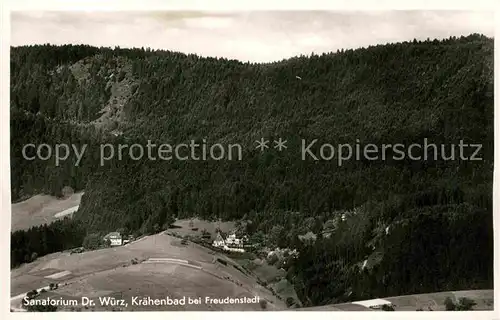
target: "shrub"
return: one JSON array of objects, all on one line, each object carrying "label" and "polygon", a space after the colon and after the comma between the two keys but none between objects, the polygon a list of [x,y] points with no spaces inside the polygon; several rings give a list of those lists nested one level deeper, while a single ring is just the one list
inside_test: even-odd
[{"label": "shrub", "polygon": [[34,290],[27,292],[26,297],[29,299],[31,299],[37,295],[39,293],[35,290]]},{"label": "shrub", "polygon": [[260,306],[262,309],[266,309],[267,307],[267,301],[265,300],[260,300],[259,302]]},{"label": "shrub", "polygon": [[384,311],[395,311],[394,307],[392,305],[388,304],[383,304],[385,305],[382,305],[381,309]]},{"label": "shrub", "polygon": [[456,310],[456,306],[450,297],[447,297],[444,302],[446,311],[452,311]]},{"label": "shrub", "polygon": [[293,307],[291,306],[295,305],[295,301],[293,297],[287,297],[285,301],[286,304],[288,308]]},{"label": "shrub", "polygon": [[98,234],[94,233],[86,236],[83,241],[83,247],[86,249],[94,250],[98,248],[101,244],[102,243],[101,238]]},{"label": "shrub", "polygon": [[32,305],[34,306],[28,305],[27,307],[27,311],[32,312],[53,312],[57,311],[57,307],[52,305]]},{"label": "shrub", "polygon": [[277,255],[276,254],[272,254],[267,258],[267,262],[269,265],[273,265],[279,261],[279,259]]},{"label": "shrub", "polygon": [[162,230],[159,224],[155,224],[153,227],[154,232],[157,233],[158,233]]},{"label": "shrub", "polygon": [[473,306],[477,305],[476,304],[473,300],[465,297],[461,298],[460,298],[457,305],[456,306],[456,310],[461,311],[466,311],[473,310]]}]

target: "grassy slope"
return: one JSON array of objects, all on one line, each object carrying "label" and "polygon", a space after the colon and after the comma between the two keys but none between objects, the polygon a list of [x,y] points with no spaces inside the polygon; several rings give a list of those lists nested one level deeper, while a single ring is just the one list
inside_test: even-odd
[{"label": "grassy slope", "polygon": [[36,195],[24,201],[16,203],[11,206],[12,213],[11,230],[15,231],[24,229],[28,229],[33,226],[41,225],[46,223],[48,224],[58,219],[54,216],[60,212],[79,205],[83,194],[81,191],[80,193],[76,193],[64,199],[59,199],[53,196],[47,195]]},{"label": "grassy slope", "polygon": [[[186,246],[181,245],[178,239],[162,234],[156,234],[125,246],[86,252],[79,254],[59,253],[47,256],[12,272],[11,295],[15,295],[56,282],[64,284],[53,293],[69,297],[116,295],[121,292],[127,296],[148,296],[159,298],[169,295],[180,297],[184,296],[197,297],[211,296],[250,297],[257,295],[268,301],[268,310],[284,309],[284,303],[272,295],[268,290],[257,284],[255,280],[232,267],[212,263],[215,255],[207,249],[191,243]],[[130,261],[134,258],[142,259],[164,257],[190,260],[201,266],[203,270],[167,263],[144,263],[131,265]],[[210,309],[205,305],[188,310],[261,310],[260,304],[255,305],[225,306],[214,306]],[[52,280],[43,277],[63,270],[71,271],[71,275],[59,280]]]}]

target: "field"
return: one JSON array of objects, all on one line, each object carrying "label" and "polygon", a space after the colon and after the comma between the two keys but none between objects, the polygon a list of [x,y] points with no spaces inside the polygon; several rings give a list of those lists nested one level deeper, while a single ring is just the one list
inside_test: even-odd
[{"label": "field", "polygon": [[[470,291],[457,291],[441,292],[422,294],[392,297],[383,298],[383,300],[393,305],[395,311],[415,311],[419,310],[426,311],[446,311],[444,302],[447,297],[451,298],[455,302],[459,299],[465,297],[473,300],[476,304],[473,308],[473,310],[493,310],[493,290],[474,290]],[[370,305],[370,301],[361,301],[359,302],[347,303],[299,309],[299,311],[375,311],[365,305]]]},{"label": "field", "polygon": [[[190,242],[183,246],[180,239],[161,233],[140,239],[135,242],[120,247],[103,249],[76,254],[65,252],[49,255],[11,271],[11,296],[16,298],[11,300],[11,306],[17,308],[25,292],[47,286],[51,283],[59,283],[59,289],[40,294],[40,299],[48,295],[79,299],[86,297],[97,299],[106,296],[128,300],[129,304],[126,308],[100,305],[88,309],[99,310],[189,310],[286,310],[284,302],[273,295],[269,290],[258,284],[255,278],[238,270],[232,261],[208,249]],[[250,298],[256,296],[266,301],[265,306],[261,303],[239,304],[207,304],[176,306],[132,306],[130,302],[133,297],[167,298],[206,298],[245,297]],[[216,260],[220,259],[227,262],[222,264]],[[138,263],[132,263],[132,259],[137,259]],[[87,310],[79,306],[83,310]]]},{"label": "field", "polygon": [[75,193],[64,199],[59,199],[53,196],[47,195],[36,195],[22,202],[16,203],[11,206],[12,213],[11,215],[12,219],[11,223],[12,231],[27,229],[34,226],[48,224],[66,215],[71,215],[72,209],[76,210],[80,203],[83,192]]}]

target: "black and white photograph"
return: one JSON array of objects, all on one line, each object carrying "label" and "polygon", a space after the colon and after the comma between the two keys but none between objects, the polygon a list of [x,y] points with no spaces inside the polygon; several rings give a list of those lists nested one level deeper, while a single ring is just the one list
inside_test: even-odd
[{"label": "black and white photograph", "polygon": [[495,22],[493,10],[407,10],[105,10],[19,10],[10,12],[8,113],[10,149],[3,152],[10,162],[10,239],[10,286],[10,312],[170,311],[423,311],[494,311],[494,44]]}]

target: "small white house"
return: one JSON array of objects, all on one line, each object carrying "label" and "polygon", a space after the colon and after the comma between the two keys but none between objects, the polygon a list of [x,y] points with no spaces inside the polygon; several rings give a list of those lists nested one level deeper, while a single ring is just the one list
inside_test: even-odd
[{"label": "small white house", "polygon": [[122,242],[122,237],[120,233],[116,232],[111,232],[104,237],[104,241],[110,240],[111,246],[121,246],[123,241]]},{"label": "small white house", "polygon": [[218,232],[212,244],[215,247],[221,248],[226,251],[240,252],[244,252],[243,245],[243,240],[239,238],[237,238],[235,233],[233,232],[228,235],[226,239],[222,236],[220,232]]},{"label": "small white house", "polygon": [[380,309],[385,305],[387,305],[392,306],[392,302],[388,301],[389,300],[380,299],[376,298],[378,299],[374,299],[362,301],[352,302],[353,304],[357,304],[368,308],[375,309]]},{"label": "small white house", "polygon": [[243,241],[236,237],[236,235],[233,231],[233,233],[229,234],[225,241],[226,241],[226,245],[231,246],[235,246],[237,247],[242,246],[243,242]]}]

